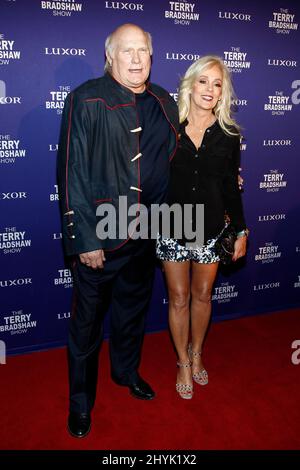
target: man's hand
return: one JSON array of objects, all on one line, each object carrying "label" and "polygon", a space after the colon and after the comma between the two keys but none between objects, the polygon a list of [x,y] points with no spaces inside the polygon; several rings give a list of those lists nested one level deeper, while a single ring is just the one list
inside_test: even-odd
[{"label": "man's hand", "polygon": [[104,264],[103,264],[106,259],[105,258],[104,252],[101,248],[100,250],[97,250],[80,254],[79,257],[80,257],[80,261],[87,266],[93,269],[100,269],[104,267]]}]

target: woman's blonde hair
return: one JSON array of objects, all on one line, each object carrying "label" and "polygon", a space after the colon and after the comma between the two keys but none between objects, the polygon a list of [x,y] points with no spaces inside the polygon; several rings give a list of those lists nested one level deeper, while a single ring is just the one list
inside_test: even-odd
[{"label": "woman's blonde hair", "polygon": [[214,66],[218,66],[222,73],[223,78],[222,83],[222,93],[221,100],[217,102],[213,112],[218,120],[221,127],[228,135],[238,135],[240,128],[232,116],[232,101],[235,96],[232,84],[230,73],[227,67],[219,56],[207,55],[194,62],[187,70],[182,80],[180,85],[178,102],[180,123],[186,120],[190,110],[190,94],[195,81],[205,70]]}]

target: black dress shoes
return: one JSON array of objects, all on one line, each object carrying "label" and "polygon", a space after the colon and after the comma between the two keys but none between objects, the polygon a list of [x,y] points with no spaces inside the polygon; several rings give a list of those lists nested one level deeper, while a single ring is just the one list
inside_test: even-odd
[{"label": "black dress shoes", "polygon": [[81,438],[85,437],[90,431],[91,427],[91,418],[89,413],[80,413],[70,412],[68,419],[68,430],[70,434],[74,437]]},{"label": "black dress shoes", "polygon": [[155,393],[152,389],[149,384],[145,382],[142,378],[139,377],[137,381],[135,383],[131,384],[128,385],[130,392],[131,395],[135,398],[145,400],[150,400],[154,398],[155,397]]}]

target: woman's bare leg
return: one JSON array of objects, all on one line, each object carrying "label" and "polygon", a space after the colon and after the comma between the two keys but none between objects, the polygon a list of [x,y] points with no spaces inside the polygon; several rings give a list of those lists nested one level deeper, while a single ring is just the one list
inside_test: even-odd
[{"label": "woman's bare leg", "polygon": [[[218,263],[205,264],[197,263],[193,261],[192,264],[191,300],[191,322],[192,344],[192,350],[197,353],[202,351],[203,342],[209,322],[211,314],[211,297],[213,285],[215,280],[218,268]],[[192,371],[195,375],[203,369],[203,363],[200,355],[197,356],[193,355],[193,364]]]},{"label": "woman's bare leg", "polygon": [[[172,337],[178,356],[178,362],[185,364],[189,362],[189,358],[187,350],[190,324],[190,310],[189,306],[190,302],[190,261],[180,262],[164,261],[163,265],[166,277],[169,297],[169,325]],[[183,384],[192,385],[191,369],[187,367],[179,367],[177,377],[177,382]]]}]

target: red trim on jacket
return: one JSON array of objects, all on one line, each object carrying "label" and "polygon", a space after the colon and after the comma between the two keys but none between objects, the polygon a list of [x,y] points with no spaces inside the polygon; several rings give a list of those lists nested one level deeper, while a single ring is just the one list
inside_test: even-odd
[{"label": "red trim on jacket", "polygon": [[[131,234],[128,234],[128,238],[114,248],[105,248],[105,251],[111,252],[116,250],[120,248],[126,244],[131,238]],[[137,186],[140,190],[140,179],[141,181],[140,174],[140,159],[137,159],[138,171],[138,184]],[[140,138],[139,134],[136,134],[137,144],[137,154],[140,153]],[[139,122],[139,118],[137,110],[136,113],[136,127],[139,127],[140,123]],[[138,192],[138,210],[140,206],[140,192]],[[136,109],[136,100],[133,104],[133,105]],[[131,164],[135,163],[130,161],[129,163]],[[136,227],[138,224],[138,219],[140,218],[137,218],[137,223]],[[131,159],[132,155],[128,157]],[[135,96],[133,93],[134,97],[134,101],[135,100]],[[129,106],[127,105],[122,105],[125,106]]]},{"label": "red trim on jacket", "polygon": [[66,206],[68,212],[69,210],[69,206],[68,187],[68,167],[69,159],[70,141],[71,127],[71,123],[73,108],[73,94],[71,94],[71,98],[69,114],[68,119],[68,125],[67,144],[67,150],[66,155],[67,153],[66,162]]},{"label": "red trim on jacket", "polygon": [[122,104],[118,104],[112,107],[107,104],[106,101],[102,98],[89,98],[82,100],[85,102],[92,102],[101,101],[105,104],[106,108],[110,110],[114,110],[120,107],[136,106],[135,105],[135,103]]},{"label": "red trim on jacket", "polygon": [[94,203],[98,203],[102,202],[100,203],[104,202],[108,202],[112,201],[112,198],[103,198],[105,199],[100,199],[94,200]]}]

